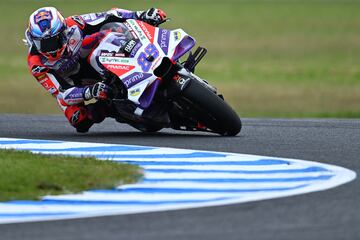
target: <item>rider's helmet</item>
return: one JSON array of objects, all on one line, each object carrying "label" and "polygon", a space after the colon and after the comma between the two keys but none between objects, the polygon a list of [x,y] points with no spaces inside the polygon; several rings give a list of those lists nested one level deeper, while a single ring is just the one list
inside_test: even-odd
[{"label": "rider's helmet", "polygon": [[46,57],[51,60],[55,60],[60,59],[66,48],[68,40],[67,37],[67,28],[66,23],[63,17],[57,9],[53,7],[44,7],[37,10],[31,14],[29,21],[29,25],[26,33],[28,39],[35,47],[40,53]]}]

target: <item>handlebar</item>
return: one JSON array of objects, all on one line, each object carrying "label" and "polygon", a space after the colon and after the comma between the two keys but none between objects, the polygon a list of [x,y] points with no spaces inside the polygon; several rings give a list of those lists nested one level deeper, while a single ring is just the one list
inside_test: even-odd
[{"label": "handlebar", "polygon": [[156,25],[156,27],[157,27],[164,23],[172,20],[171,18],[167,18],[163,20]]}]

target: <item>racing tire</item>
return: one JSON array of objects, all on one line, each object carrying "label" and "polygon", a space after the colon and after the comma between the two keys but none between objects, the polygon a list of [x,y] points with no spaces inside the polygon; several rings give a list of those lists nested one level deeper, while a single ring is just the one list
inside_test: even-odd
[{"label": "racing tire", "polygon": [[210,90],[204,86],[199,81],[195,79],[191,79],[187,86],[182,90],[181,96],[183,97],[191,103],[197,118],[201,124],[203,124],[214,132],[224,136],[235,136],[241,131],[242,125],[240,118],[234,110],[220,97]]},{"label": "racing tire", "polygon": [[129,124],[133,127],[137,129],[142,132],[150,133],[154,133],[159,131],[164,128],[161,126],[152,125],[138,124]]}]

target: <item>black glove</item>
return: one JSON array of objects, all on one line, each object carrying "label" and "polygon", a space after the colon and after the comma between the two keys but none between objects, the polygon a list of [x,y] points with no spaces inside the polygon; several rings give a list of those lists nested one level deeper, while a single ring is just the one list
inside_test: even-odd
[{"label": "black glove", "polygon": [[94,98],[98,100],[106,100],[110,98],[111,94],[111,88],[107,85],[105,83],[99,82],[91,86],[85,87],[83,93],[83,97],[86,101],[91,99]]},{"label": "black glove", "polygon": [[145,11],[140,15],[139,19],[154,26],[156,26],[160,24],[165,18],[166,20],[166,13],[160,9],[154,8],[150,8],[149,10]]}]

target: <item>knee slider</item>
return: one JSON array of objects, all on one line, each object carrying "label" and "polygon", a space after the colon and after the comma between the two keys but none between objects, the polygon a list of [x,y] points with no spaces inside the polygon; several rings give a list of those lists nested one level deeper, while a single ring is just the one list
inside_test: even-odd
[{"label": "knee slider", "polygon": [[92,120],[88,118],[88,116],[86,108],[83,106],[77,106],[73,105],[75,106],[70,106],[65,110],[65,114],[68,120],[72,126],[76,128],[78,132],[87,132],[90,127],[92,126],[93,122]]}]

